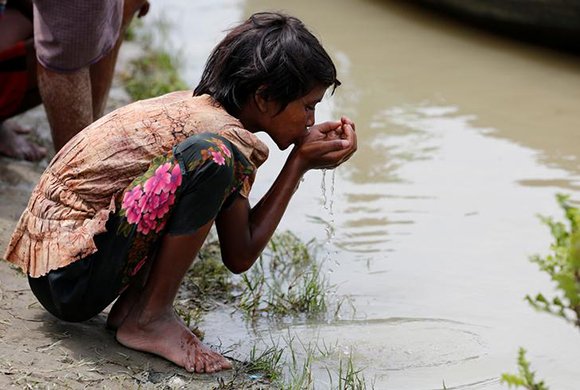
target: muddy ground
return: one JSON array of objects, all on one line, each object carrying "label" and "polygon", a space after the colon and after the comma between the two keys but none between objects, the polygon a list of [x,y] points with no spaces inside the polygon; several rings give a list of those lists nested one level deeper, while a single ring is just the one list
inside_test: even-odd
[{"label": "muddy ground", "polygon": [[[0,261],[0,388],[78,389],[82,388],[133,389],[163,388],[218,389],[265,388],[264,384],[248,382],[247,377],[233,371],[213,375],[205,374],[190,374],[165,360],[149,354],[129,350],[116,342],[114,332],[105,328],[106,311],[90,321],[76,324],[62,322],[49,314],[39,305],[29,289],[25,275],[5,261]],[[26,206],[30,194],[52,155],[52,150],[48,158],[38,163],[16,161],[0,157],[0,256],[4,255],[5,250],[20,214]],[[50,148],[50,132],[43,108],[39,107],[15,119],[20,124],[31,126],[34,130],[31,136]],[[109,100],[109,111],[131,101],[117,79]],[[128,60],[139,55],[139,48],[130,44],[124,44],[117,69],[127,69]]]}]

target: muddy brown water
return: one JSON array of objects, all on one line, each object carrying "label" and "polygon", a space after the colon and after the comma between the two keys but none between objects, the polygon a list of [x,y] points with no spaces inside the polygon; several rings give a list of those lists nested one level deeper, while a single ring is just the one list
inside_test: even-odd
[{"label": "muddy brown water", "polygon": [[[255,11],[284,10],[300,17],[319,36],[337,64],[343,86],[316,110],[319,122],[347,114],[356,121],[360,149],[349,162],[332,173],[308,172],[281,225],[307,240],[314,237],[325,243],[326,275],[338,288],[338,295],[350,295],[357,311],[328,322],[295,320],[291,324],[262,321],[253,329],[228,309],[208,314],[202,326],[210,343],[236,347],[242,355],[258,340],[294,335],[304,341],[338,346],[325,363],[332,367],[349,354],[377,389],[435,389],[443,387],[461,389],[498,389],[501,372],[514,371],[518,347],[523,346],[538,373],[553,389],[574,389],[580,378],[580,333],[560,319],[536,312],[522,299],[527,294],[550,293],[554,286],[528,259],[531,254],[546,254],[550,243],[549,230],[540,224],[536,214],[562,216],[555,203],[555,193],[569,193],[577,201],[580,175],[580,58],[496,37],[401,2],[364,0],[356,1],[202,0],[194,2],[167,0],[162,4],[154,2],[147,24],[162,16],[172,24],[165,43],[182,53],[184,78],[194,86],[210,51],[226,29]],[[2,184],[1,217],[13,221],[12,204],[22,208],[26,201],[17,197],[30,191],[28,176],[37,177],[39,169],[8,165],[9,180]],[[260,171],[251,199],[255,203],[274,180],[286,156],[271,144],[271,157]],[[328,387],[328,375],[322,370],[315,372],[317,389]]]},{"label": "muddy brown water", "polygon": [[[347,114],[357,122],[359,152],[335,174],[333,186],[331,173],[310,172],[293,200],[280,228],[293,230],[305,239],[328,240],[324,220],[335,230],[326,247],[328,277],[337,284],[339,293],[352,295],[357,314],[327,323],[296,322],[286,326],[262,324],[262,334],[283,334],[289,331],[304,340],[323,340],[328,344],[337,343],[343,353],[351,353],[357,366],[381,389],[428,389],[443,388],[474,389],[498,389],[501,372],[514,372],[518,346],[526,347],[539,376],[555,389],[572,389],[579,382],[580,332],[561,320],[534,311],[522,298],[527,294],[553,291],[552,283],[528,259],[531,254],[546,254],[551,239],[547,228],[541,225],[536,214],[561,216],[555,201],[555,193],[570,193],[576,200],[580,174],[580,58],[495,36],[398,1],[267,1],[263,0],[199,2],[195,6],[174,0],[160,12],[176,25],[171,35],[174,46],[183,50],[186,80],[195,86],[207,55],[226,29],[255,11],[284,10],[301,18],[318,35],[337,63],[343,86],[318,108],[317,119],[321,121]],[[227,314],[217,313],[205,319],[211,335],[232,343],[257,336]],[[261,170],[251,199],[256,202],[275,177],[286,155],[272,147],[270,160]],[[317,375],[318,386],[329,384],[325,373]],[[184,18],[195,22],[179,25]]]}]

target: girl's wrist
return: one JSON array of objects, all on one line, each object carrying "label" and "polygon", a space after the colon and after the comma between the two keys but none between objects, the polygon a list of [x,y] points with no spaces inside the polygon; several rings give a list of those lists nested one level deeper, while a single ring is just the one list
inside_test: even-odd
[{"label": "girl's wrist", "polygon": [[310,169],[305,161],[300,157],[299,152],[299,146],[295,146],[288,157],[286,163],[295,173],[299,179]]}]

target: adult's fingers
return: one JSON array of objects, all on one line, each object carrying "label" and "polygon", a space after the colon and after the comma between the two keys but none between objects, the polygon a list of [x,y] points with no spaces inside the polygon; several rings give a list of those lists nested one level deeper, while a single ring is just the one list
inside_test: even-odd
[{"label": "adult's fingers", "polygon": [[145,2],[141,7],[138,14],[138,18],[140,18],[146,15],[149,11],[150,7],[150,3],[147,1],[145,1]]}]

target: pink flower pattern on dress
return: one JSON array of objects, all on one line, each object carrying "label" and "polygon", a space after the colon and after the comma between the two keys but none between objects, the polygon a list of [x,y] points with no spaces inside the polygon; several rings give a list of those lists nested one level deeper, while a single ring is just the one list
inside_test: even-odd
[{"label": "pink flower pattern on dress", "polygon": [[143,193],[141,186],[142,185],[138,185],[131,190],[125,193],[122,208],[126,210],[126,214],[128,222],[132,224],[135,223],[139,223],[141,216],[140,208],[138,206],[140,200],[141,200]]},{"label": "pink flower pattern on dress", "polygon": [[217,144],[220,149],[226,156],[226,157],[230,158],[231,157],[231,153],[229,149],[227,148],[223,142],[218,140]]},{"label": "pink flower pattern on dress", "polygon": [[154,175],[148,179],[144,186],[145,192],[153,193],[158,194],[167,187],[171,180],[171,174],[168,172],[171,166],[171,163],[165,163],[157,168]]},{"label": "pink flower pattern on dress", "polygon": [[182,182],[182,176],[179,164],[176,164],[171,171],[171,163],[165,163],[157,168],[154,174],[144,183],[143,187],[139,184],[131,190],[126,192],[123,200],[122,207],[126,212],[127,222],[131,224],[137,224],[137,231],[146,235],[152,230],[157,233],[162,230],[165,225],[165,221],[160,221],[169,211],[170,207],[175,201],[175,192]]},{"label": "pink flower pattern on dress", "polygon": [[213,159],[213,161],[219,165],[223,165],[225,163],[225,159],[221,152],[211,152],[211,155]]},{"label": "pink flower pattern on dress", "polygon": [[170,182],[168,187],[170,192],[174,193],[181,184],[182,182],[182,176],[181,169],[179,165],[175,165],[171,173]]}]

